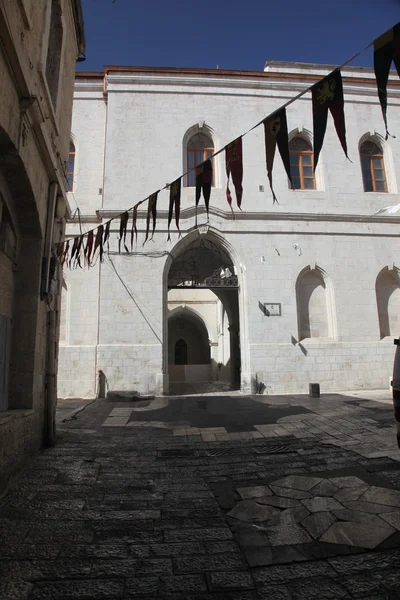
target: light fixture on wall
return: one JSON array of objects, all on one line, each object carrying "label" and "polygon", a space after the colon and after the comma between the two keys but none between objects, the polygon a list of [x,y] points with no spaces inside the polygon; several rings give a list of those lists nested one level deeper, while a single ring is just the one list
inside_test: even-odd
[{"label": "light fixture on wall", "polygon": [[302,254],[302,251],[300,245],[297,243],[296,242],[293,246],[293,247],[296,251],[299,256],[303,255]]}]

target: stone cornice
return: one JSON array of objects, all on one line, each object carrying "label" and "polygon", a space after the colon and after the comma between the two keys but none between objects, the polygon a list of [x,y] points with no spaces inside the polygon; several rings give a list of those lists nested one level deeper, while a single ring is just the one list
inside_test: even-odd
[{"label": "stone cornice", "polygon": [[[273,78],[263,80],[255,79],[241,79],[186,77],[163,77],[150,75],[130,74],[123,75],[113,75],[108,77],[107,88],[107,93],[136,92],[154,92],[158,91],[166,93],[171,88],[171,93],[176,93],[176,88],[194,88],[190,93],[205,93],[209,89],[215,94],[217,90],[257,90],[261,92],[274,92],[274,96],[283,93],[299,94],[307,87],[318,80],[318,77],[309,82],[291,80],[281,79],[277,73]],[[376,85],[373,79],[360,83],[356,81],[344,82],[344,91],[346,95],[365,96],[376,95]],[[400,98],[400,87],[391,87],[390,92],[390,99]],[[78,84],[76,90],[80,89]],[[306,97],[310,96],[309,92]],[[158,89],[154,89],[155,85]]]},{"label": "stone cornice", "polygon": [[[332,222],[355,223],[381,223],[400,224],[400,215],[396,216],[388,216],[349,214],[328,214],[270,212],[253,212],[237,211],[235,214],[235,221],[285,221],[308,222]],[[101,219],[105,221],[119,216],[124,211],[119,210],[101,209],[97,211],[98,218],[91,215],[81,215],[81,221],[93,222],[101,222]],[[210,207],[209,214],[224,220],[232,221],[232,213],[214,207]],[[194,207],[181,210],[180,216],[181,220],[186,220],[195,217],[196,212]],[[168,219],[168,210],[158,210],[158,219]],[[146,209],[142,211],[138,210],[138,218],[146,218],[147,213]],[[197,211],[198,216],[207,214],[204,207],[199,207]],[[73,222],[77,222],[76,218]]]},{"label": "stone cornice", "polygon": [[[257,72],[190,69],[177,69],[138,67],[105,67],[105,73],[78,73],[75,85],[75,91],[102,91],[115,93],[122,92],[152,92],[177,93],[179,87],[184,88],[192,87],[191,93],[206,93],[207,88],[212,88],[214,93],[218,90],[258,90],[262,93],[270,91],[277,95],[284,92],[297,94],[330,72],[333,67],[325,65],[303,65],[299,63],[283,63],[280,69],[280,63],[271,63],[270,70]],[[360,69],[352,68],[343,70],[344,94],[362,96],[376,94],[376,83],[374,74],[372,69]],[[400,98],[400,82],[397,75],[391,75],[389,80],[390,98]]]}]

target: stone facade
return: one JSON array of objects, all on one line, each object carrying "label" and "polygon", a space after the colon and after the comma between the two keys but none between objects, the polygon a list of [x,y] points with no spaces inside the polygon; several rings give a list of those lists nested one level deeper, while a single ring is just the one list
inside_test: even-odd
[{"label": "stone facade", "polygon": [[85,51],[82,14],[80,0],[47,0],[41,3],[30,0],[15,0],[0,5],[0,67],[2,86],[2,100],[0,108],[0,446],[0,490],[28,456],[32,455],[45,441],[50,442],[53,436],[57,362],[59,297],[59,278],[54,246],[64,235],[65,217],[69,212],[65,178],[69,148],[75,66],[77,57]]},{"label": "stone facade", "polygon": [[[244,171],[242,212],[236,211],[234,220],[226,201],[225,154],[216,156],[209,223],[202,205],[195,218],[193,187],[182,187],[181,222],[182,240],[172,226],[172,242],[167,242],[168,190],[159,193],[157,230],[153,240],[143,246],[146,211],[139,211],[139,242],[132,253],[117,255],[118,221],[113,222],[110,248],[103,262],[88,270],[66,270],[59,377],[59,396],[95,396],[97,369],[105,371],[111,389],[168,392],[172,372],[168,363],[173,353],[167,320],[181,310],[200,320],[209,338],[211,379],[218,379],[218,368],[246,393],[264,383],[266,393],[306,393],[310,382],[320,382],[322,391],[388,387],[393,361],[393,337],[398,336],[399,276],[399,216],[375,215],[381,208],[399,203],[400,138],[383,139],[384,128],[372,69],[346,68],[343,73],[349,162],[344,155],[330,118],[315,177],[316,189],[290,189],[279,154],[275,157],[274,188],[280,204],[273,204],[266,173],[263,127],[258,127],[243,138]],[[331,70],[327,66],[268,62],[263,72],[182,69],[106,67],[104,73],[80,73],[76,79],[72,130],[76,151],[73,196],[81,211],[81,226],[87,231],[121,212],[180,175],[187,167],[187,142],[197,133],[206,134],[218,150]],[[216,289],[217,302],[206,306],[200,296],[187,298],[188,290],[168,290],[172,266],[202,244],[202,240],[221,250],[220,264],[236,273],[238,290]],[[387,190],[383,192],[364,191],[359,149],[364,141],[373,141],[382,150]],[[298,137],[312,144],[311,94],[307,94],[287,109],[290,139]],[[391,132],[400,129],[400,81],[391,75],[389,87],[389,120]],[[68,236],[79,233],[79,225],[76,219],[68,225]],[[228,326],[223,325],[225,310]]]}]

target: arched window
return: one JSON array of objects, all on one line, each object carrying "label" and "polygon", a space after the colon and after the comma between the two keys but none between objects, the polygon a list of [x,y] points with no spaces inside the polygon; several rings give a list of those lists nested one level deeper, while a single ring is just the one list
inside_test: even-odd
[{"label": "arched window", "polygon": [[67,183],[67,191],[71,192],[72,191],[73,191],[75,163],[75,146],[71,139],[70,144],[69,155],[68,166],[66,175]]},{"label": "arched window", "polygon": [[289,142],[290,160],[290,168],[294,189],[316,189],[314,171],[313,172],[314,160],[313,149],[308,141],[301,137],[295,137]]},{"label": "arched window", "polygon": [[186,365],[187,363],[187,346],[186,342],[182,339],[180,339],[176,342],[175,347],[175,364],[178,365]]},{"label": "arched window", "polygon": [[[204,133],[198,132],[190,138],[187,144],[187,170],[191,169],[211,157],[214,153],[214,145],[212,139]],[[186,180],[186,186],[193,187],[196,185],[196,173],[194,169],[188,173]]]},{"label": "arched window", "polygon": [[362,143],[360,147],[360,157],[362,170],[364,189],[365,192],[388,192],[382,149],[374,142],[369,140]]}]

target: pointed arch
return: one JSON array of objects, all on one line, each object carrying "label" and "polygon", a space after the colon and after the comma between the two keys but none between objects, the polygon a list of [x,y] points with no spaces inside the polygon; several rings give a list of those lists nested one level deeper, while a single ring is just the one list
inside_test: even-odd
[{"label": "pointed arch", "polygon": [[334,303],[334,299],[332,282],[323,269],[316,265],[307,265],[300,273],[296,281],[296,293],[299,341],[308,338],[329,338],[333,339],[337,337],[336,319]]},{"label": "pointed arch", "polygon": [[[171,311],[168,317],[169,339],[169,364],[210,364],[211,359],[210,354],[210,341],[208,329],[204,320],[197,312],[188,307],[181,306]],[[182,359],[184,355],[186,362],[176,362],[176,350],[178,341],[179,355]],[[185,349],[182,343],[185,342]]]},{"label": "pointed arch", "polygon": [[177,316],[183,312],[187,313],[189,317],[198,322],[204,327],[207,333],[208,339],[212,340],[212,335],[209,327],[206,321],[201,313],[192,306],[177,306],[171,310],[169,310],[168,316],[168,320],[179,317]]},{"label": "pointed arch", "polygon": [[393,265],[392,270],[387,266],[381,270],[377,277],[375,286],[380,335],[381,340],[388,337],[398,336],[400,331],[400,272],[398,268]]},{"label": "pointed arch", "polygon": [[251,392],[250,355],[248,332],[247,303],[247,283],[245,275],[246,269],[242,263],[234,247],[215,229],[211,227],[207,227],[207,233],[200,233],[199,229],[193,230],[178,242],[173,248],[166,259],[163,272],[163,370],[162,375],[163,381],[162,385],[164,393],[168,393],[169,386],[168,377],[168,278],[170,269],[173,262],[191,244],[201,235],[205,235],[209,239],[215,244],[219,245],[230,257],[237,273],[239,290],[238,297],[238,312],[240,327],[238,334],[240,342],[240,360],[241,370],[240,374],[241,386],[242,391],[247,393]]}]

